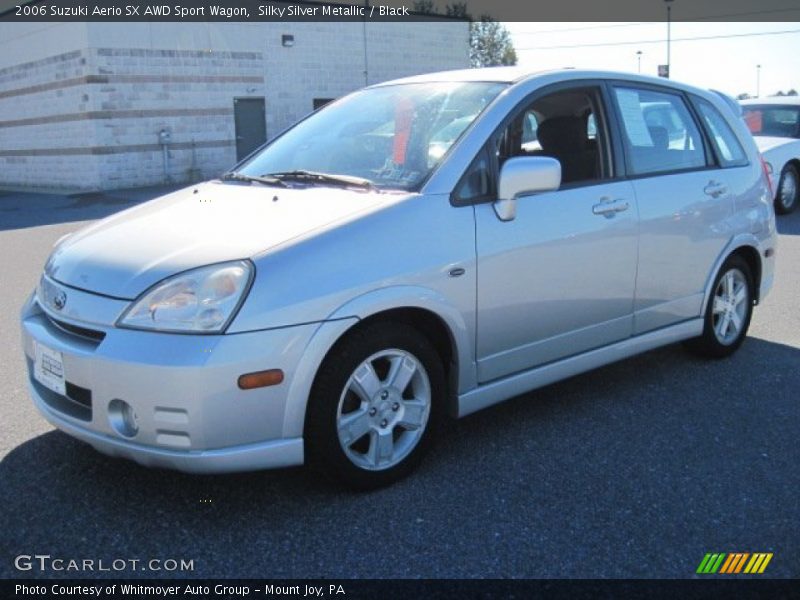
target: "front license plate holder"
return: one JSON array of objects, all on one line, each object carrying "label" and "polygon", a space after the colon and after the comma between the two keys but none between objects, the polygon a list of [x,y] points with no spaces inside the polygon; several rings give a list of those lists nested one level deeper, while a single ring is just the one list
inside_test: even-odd
[{"label": "front license plate holder", "polygon": [[34,378],[40,383],[49,389],[63,396],[66,396],[66,384],[62,353],[38,342],[34,342]]}]

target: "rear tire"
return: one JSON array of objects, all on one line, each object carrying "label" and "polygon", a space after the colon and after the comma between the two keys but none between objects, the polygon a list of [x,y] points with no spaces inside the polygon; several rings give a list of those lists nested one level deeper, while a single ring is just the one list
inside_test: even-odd
[{"label": "rear tire", "polygon": [[443,418],[446,393],[445,373],[440,357],[426,337],[410,326],[386,322],[375,322],[354,331],[337,343],[321,367],[310,393],[304,434],[306,462],[322,475],[360,490],[379,488],[399,480],[414,469],[427,451]]},{"label": "rear tire", "polygon": [[702,335],[686,342],[686,347],[695,354],[711,358],[724,358],[734,353],[745,339],[752,315],[754,292],[753,277],[749,266],[743,258],[734,254],[726,260],[716,277],[704,318],[704,329]]},{"label": "rear tire", "polygon": [[800,193],[800,176],[797,169],[794,165],[788,164],[782,170],[778,185],[777,192],[774,204],[776,213],[784,215],[793,212],[796,208],[798,204],[798,196]]}]

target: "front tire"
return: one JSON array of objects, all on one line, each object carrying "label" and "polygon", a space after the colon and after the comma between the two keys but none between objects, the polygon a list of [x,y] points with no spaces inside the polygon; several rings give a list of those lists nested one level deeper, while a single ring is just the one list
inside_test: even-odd
[{"label": "front tire", "polygon": [[719,271],[712,288],[712,296],[709,301],[704,319],[704,330],[702,335],[687,342],[686,346],[697,355],[713,358],[724,358],[734,353],[745,339],[752,315],[754,292],[753,278],[750,267],[742,257],[734,255],[727,259]]},{"label": "front tire", "polygon": [[778,189],[774,204],[776,213],[781,214],[788,214],[794,211],[798,203],[798,197],[800,193],[800,176],[797,169],[794,165],[788,164],[782,170],[778,185]]},{"label": "front tire", "polygon": [[410,326],[377,321],[354,331],[337,344],[323,363],[311,391],[304,432],[306,460],[310,466],[324,475],[358,489],[372,489],[393,483],[413,470],[426,452],[443,417],[446,384],[441,358],[426,337]]}]

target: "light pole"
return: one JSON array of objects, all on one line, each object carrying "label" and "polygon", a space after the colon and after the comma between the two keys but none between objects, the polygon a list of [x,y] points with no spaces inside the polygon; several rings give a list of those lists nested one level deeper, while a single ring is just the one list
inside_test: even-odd
[{"label": "light pole", "polygon": [[675,0],[664,0],[667,6],[667,78],[670,78],[671,74],[670,72],[671,62],[671,3]]},{"label": "light pole", "polygon": [[637,72],[641,74],[641,57],[643,53],[640,49],[639,51],[636,52],[637,56]]},{"label": "light pole", "polygon": [[759,64],[756,66],[757,72],[756,98],[760,98],[760,75],[761,65]]}]

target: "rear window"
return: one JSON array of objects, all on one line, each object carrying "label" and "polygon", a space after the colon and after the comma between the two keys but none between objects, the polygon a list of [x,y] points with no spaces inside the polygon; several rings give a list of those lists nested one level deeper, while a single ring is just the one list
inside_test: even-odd
[{"label": "rear window", "polygon": [[746,124],[753,135],[766,136],[800,138],[800,107],[774,105],[749,105],[743,107],[743,114]]}]

